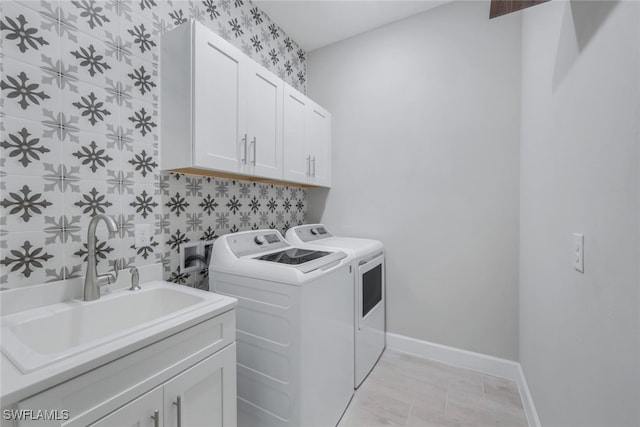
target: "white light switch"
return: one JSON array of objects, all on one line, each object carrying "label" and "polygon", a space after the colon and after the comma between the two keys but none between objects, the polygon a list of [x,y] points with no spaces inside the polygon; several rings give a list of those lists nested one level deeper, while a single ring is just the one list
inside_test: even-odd
[{"label": "white light switch", "polygon": [[135,224],[135,247],[138,248],[144,247],[150,245],[151,233],[151,224]]},{"label": "white light switch", "polygon": [[573,265],[576,270],[582,273],[584,272],[584,234],[573,233]]}]

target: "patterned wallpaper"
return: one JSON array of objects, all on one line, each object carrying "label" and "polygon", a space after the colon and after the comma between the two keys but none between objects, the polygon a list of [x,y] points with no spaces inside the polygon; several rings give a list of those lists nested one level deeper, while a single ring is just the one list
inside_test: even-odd
[{"label": "patterned wallpaper", "polygon": [[[83,276],[87,252],[86,231],[90,217],[101,212],[114,216],[120,228],[117,237],[109,237],[104,226],[98,229],[98,260],[101,273],[121,257],[127,266],[164,262],[166,279],[191,284],[201,279],[201,274],[182,275],[178,267],[178,244],[245,229],[269,227],[282,230],[304,221],[306,212],[306,191],[299,188],[159,172],[158,163],[160,77],[158,73],[161,33],[192,17],[198,19],[298,89],[305,91],[305,53],[249,0],[162,1],[158,0],[1,1],[0,29],[1,38],[0,175],[0,286],[15,287]],[[155,231],[149,247],[134,247],[134,224],[149,223]]]}]

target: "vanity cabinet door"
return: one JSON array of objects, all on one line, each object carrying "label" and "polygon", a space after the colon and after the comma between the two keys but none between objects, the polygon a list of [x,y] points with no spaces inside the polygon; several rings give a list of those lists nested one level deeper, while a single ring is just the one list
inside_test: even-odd
[{"label": "vanity cabinet door", "polygon": [[217,426],[231,427],[236,426],[236,347],[234,343],[175,377],[164,385],[164,419],[166,427],[208,426],[212,427]]},{"label": "vanity cabinet door", "polygon": [[163,427],[162,413],[163,393],[162,387],[160,386],[145,394],[94,423],[90,424],[90,427],[112,427],[116,426],[123,427]]}]

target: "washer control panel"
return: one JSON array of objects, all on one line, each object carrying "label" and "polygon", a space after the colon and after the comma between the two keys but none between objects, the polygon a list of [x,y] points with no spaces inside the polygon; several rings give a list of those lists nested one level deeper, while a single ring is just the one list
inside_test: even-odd
[{"label": "washer control panel", "polygon": [[226,239],[229,247],[235,256],[240,257],[273,250],[290,246],[283,238],[279,231],[275,230],[257,230],[253,231],[230,234],[220,237]]}]

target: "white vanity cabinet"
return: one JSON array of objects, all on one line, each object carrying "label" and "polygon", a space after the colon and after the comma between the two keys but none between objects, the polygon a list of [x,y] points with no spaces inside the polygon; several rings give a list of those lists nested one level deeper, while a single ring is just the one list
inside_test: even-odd
[{"label": "white vanity cabinet", "polygon": [[53,420],[27,419],[13,422],[15,427],[36,426],[88,426],[103,427],[126,426],[173,427],[184,426],[236,426],[236,369],[235,310],[231,310],[187,329],[56,386],[18,403],[12,409],[19,411],[57,411],[59,415],[67,412],[68,416]]},{"label": "white vanity cabinet", "polygon": [[283,81],[197,21],[190,21],[164,35],[162,41],[161,78],[161,120],[162,124],[160,161],[162,170],[191,169],[241,174],[266,178],[282,179],[282,119]]},{"label": "white vanity cabinet", "polygon": [[236,424],[236,353],[234,344],[194,366],[171,380],[164,385],[164,427],[197,426],[232,426]]},{"label": "white vanity cabinet", "polygon": [[147,393],[89,426],[96,427],[135,426],[163,427],[196,426],[231,426],[236,424],[235,361],[235,347],[231,346],[206,359],[159,387]]},{"label": "white vanity cabinet", "polygon": [[164,426],[163,419],[159,404],[161,404],[163,395],[162,387],[158,387],[133,401],[103,418],[99,421],[90,425],[90,427],[104,427],[125,426],[148,427],[159,427]]},{"label": "white vanity cabinet", "polygon": [[330,187],[331,167],[331,116],[329,112],[301,93],[285,84],[284,97],[284,180],[319,186]]}]

